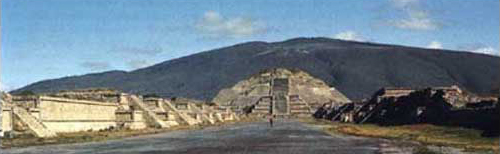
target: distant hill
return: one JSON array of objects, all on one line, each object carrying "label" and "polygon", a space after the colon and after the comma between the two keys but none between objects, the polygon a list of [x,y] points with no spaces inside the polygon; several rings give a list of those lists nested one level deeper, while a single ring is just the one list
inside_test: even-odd
[{"label": "distant hill", "polygon": [[381,87],[388,86],[420,87],[429,86],[445,86],[455,84],[472,92],[482,94],[489,94],[498,89],[499,78],[500,58],[487,55],[445,50],[439,50],[380,44],[355,42],[324,38],[296,38],[280,42],[249,42],[212,50],[176,59],[170,60],[148,67],[129,72],[119,71],[113,71],[40,81],[14,91],[16,93],[26,90],[37,92],[49,92],[81,88],[102,87],[116,88],[125,92],[144,94],[155,93],[162,96],[169,97],[177,96],[208,100],[212,99],[221,89],[230,87],[242,80],[264,69],[280,67],[301,69],[335,87],[352,100],[366,98]]}]

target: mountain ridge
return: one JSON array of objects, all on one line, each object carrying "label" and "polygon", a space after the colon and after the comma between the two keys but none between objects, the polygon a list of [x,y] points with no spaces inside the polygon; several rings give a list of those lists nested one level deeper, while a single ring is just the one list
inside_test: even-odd
[{"label": "mountain ridge", "polygon": [[214,97],[220,89],[229,87],[263,69],[284,67],[294,69],[301,69],[337,88],[352,99],[359,99],[368,97],[377,89],[386,86],[405,86],[409,87],[458,85],[463,88],[479,94],[486,94],[498,87],[499,72],[500,58],[494,56],[458,51],[420,48],[395,45],[348,41],[318,37],[319,38],[307,38],[301,37],[278,42],[253,41],[205,51],[182,57],[165,61],[151,66],[131,71],[110,71],[39,81],[11,92],[16,93],[26,90],[37,92],[52,92],[62,90],[96,87],[109,87],[127,92],[144,94],[155,93],[165,97],[173,97],[177,96],[208,100]]}]

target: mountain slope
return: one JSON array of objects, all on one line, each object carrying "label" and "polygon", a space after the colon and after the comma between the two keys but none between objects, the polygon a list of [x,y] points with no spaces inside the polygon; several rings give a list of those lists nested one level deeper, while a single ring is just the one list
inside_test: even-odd
[{"label": "mountain slope", "polygon": [[301,69],[335,87],[352,99],[359,99],[368,97],[379,88],[386,86],[406,86],[410,87],[458,85],[470,91],[482,94],[489,93],[498,86],[500,58],[486,55],[460,52],[427,49],[399,46],[345,41],[323,38],[298,38],[285,41],[271,43],[263,42],[250,42],[213,50],[163,62],[149,67],[129,72],[115,71],[41,81],[19,89],[13,92],[28,90],[36,92],[47,92],[68,89],[96,87],[110,87],[133,93],[156,93],[160,95],[169,97],[178,96],[208,100],[214,97],[221,89],[233,86],[237,82],[257,73],[263,69],[280,67]]}]

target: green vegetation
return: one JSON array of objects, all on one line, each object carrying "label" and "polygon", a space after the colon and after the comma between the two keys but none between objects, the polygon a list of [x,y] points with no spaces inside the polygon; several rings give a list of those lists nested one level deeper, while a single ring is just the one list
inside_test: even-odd
[{"label": "green vegetation", "polygon": [[27,90],[23,90],[25,91],[21,91],[19,94],[19,95],[24,96],[31,96],[36,95],[33,91]]},{"label": "green vegetation", "polygon": [[[481,131],[477,130],[457,127],[450,127],[438,126],[427,124],[408,125],[398,126],[390,126],[386,127],[370,124],[359,124],[337,123],[331,122],[324,120],[306,120],[305,122],[318,125],[319,124],[325,126],[324,129],[327,133],[337,133],[360,136],[391,139],[411,141],[418,141],[418,142],[426,145],[447,146],[459,148],[463,148],[467,151],[492,151],[499,152],[499,138],[487,138],[481,136]],[[417,149],[422,153],[429,153],[424,149]]]}]

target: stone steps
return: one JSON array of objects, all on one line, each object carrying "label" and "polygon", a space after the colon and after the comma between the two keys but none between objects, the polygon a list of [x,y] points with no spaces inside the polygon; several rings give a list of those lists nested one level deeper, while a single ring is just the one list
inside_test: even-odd
[{"label": "stone steps", "polygon": [[252,113],[257,114],[269,114],[271,109],[271,99],[264,99],[263,101],[259,101],[255,107],[252,111]]},{"label": "stone steps", "polygon": [[24,109],[18,107],[14,107],[13,113],[25,124],[27,125],[29,129],[33,131],[37,137],[41,137],[43,138],[50,137],[54,137],[58,135],[55,132],[51,131],[48,129],[40,122],[34,117],[31,115]]},{"label": "stone steps", "polygon": [[181,121],[179,122],[183,122],[189,125],[193,125],[197,124],[196,120],[191,117],[188,115],[184,113],[179,112],[170,102],[164,102],[164,107],[166,111],[172,112],[176,115],[178,116]]},{"label": "stone steps", "polygon": [[252,111],[270,111],[270,108],[268,107],[264,108],[256,108]]},{"label": "stone steps", "polygon": [[130,102],[135,106],[142,110],[146,119],[146,121],[150,124],[148,125],[153,125],[162,128],[169,128],[170,126],[169,124],[164,121],[159,117],[156,114],[153,110],[149,109],[147,105],[135,95],[130,95],[129,98]]},{"label": "stone steps", "polygon": [[305,105],[292,105],[291,104],[290,109],[309,109],[309,106]]},{"label": "stone steps", "polygon": [[271,98],[267,97],[268,98],[261,98],[260,100],[252,111],[252,113],[261,114],[269,114],[271,109]]},{"label": "stone steps", "polygon": [[269,112],[269,110],[253,110],[252,113],[263,114],[268,114]]},{"label": "stone steps", "polygon": [[259,106],[269,106],[272,104],[269,102],[264,102],[266,103],[260,102],[256,105]]},{"label": "stone steps", "polygon": [[304,102],[300,97],[294,97],[296,98],[290,100],[293,100],[290,103],[291,114],[297,115],[301,117],[307,116],[307,117],[313,114],[312,108],[311,107],[308,103]]},{"label": "stone steps", "polygon": [[255,106],[254,110],[269,110],[270,108],[270,106]]},{"label": "stone steps", "polygon": [[307,110],[291,110],[290,112],[293,114],[303,113],[306,114],[312,114]]},{"label": "stone steps", "polygon": [[209,122],[211,124],[215,124],[215,119],[211,118],[206,114],[204,114],[202,110],[195,105],[191,104],[188,105],[192,108],[190,109],[194,110],[197,113],[201,115],[202,120],[205,121]]}]

